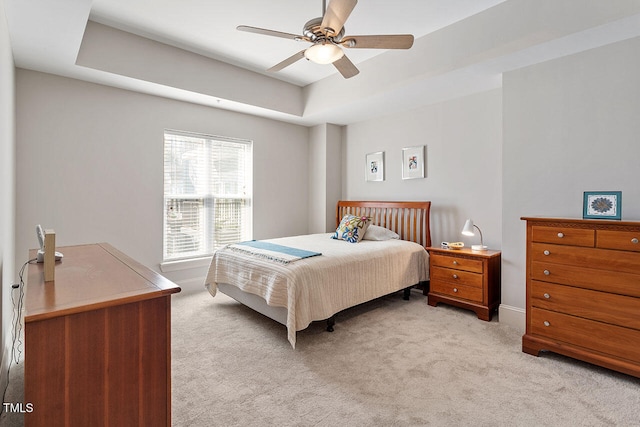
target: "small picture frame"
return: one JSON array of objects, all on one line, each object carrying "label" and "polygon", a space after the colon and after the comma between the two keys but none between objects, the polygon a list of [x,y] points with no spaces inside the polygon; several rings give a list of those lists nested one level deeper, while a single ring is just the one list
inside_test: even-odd
[{"label": "small picture frame", "polygon": [[583,208],[583,219],[602,219],[621,220],[621,191],[584,191]]},{"label": "small picture frame", "polygon": [[424,157],[425,145],[421,146],[417,146],[404,148],[402,150],[402,179],[409,179],[424,178],[425,166],[425,155]]},{"label": "small picture frame", "polygon": [[365,181],[384,181],[385,176],[384,173],[384,152],[380,151],[382,152],[377,152],[366,154],[365,175]]}]

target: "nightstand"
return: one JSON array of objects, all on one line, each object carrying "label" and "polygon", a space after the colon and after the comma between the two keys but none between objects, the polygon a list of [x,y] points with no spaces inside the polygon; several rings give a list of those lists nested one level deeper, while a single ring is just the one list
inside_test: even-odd
[{"label": "nightstand", "polygon": [[429,247],[427,249],[430,255],[430,289],[428,295],[428,304],[435,307],[439,303],[444,303],[471,310],[475,312],[479,319],[490,321],[494,312],[500,303],[501,265],[501,252],[492,250],[474,251],[468,248],[463,248],[458,250]]}]

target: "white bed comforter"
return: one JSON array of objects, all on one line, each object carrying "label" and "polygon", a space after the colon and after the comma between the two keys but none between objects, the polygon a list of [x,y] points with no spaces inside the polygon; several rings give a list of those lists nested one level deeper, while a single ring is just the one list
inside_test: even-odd
[{"label": "white bed comforter", "polygon": [[288,311],[286,324],[290,343],[295,347],[296,331],[304,329],[313,321],[326,319],[340,311],[402,289],[428,279],[428,252],[417,243],[400,240],[373,241],[365,240],[355,243],[332,239],[325,233],[273,239],[267,241],[282,245],[322,253],[322,255],[283,264],[226,249],[219,250],[214,254],[208,273],[205,284],[210,293],[215,297],[218,282],[236,286],[245,292],[261,296],[270,306],[285,307]]}]

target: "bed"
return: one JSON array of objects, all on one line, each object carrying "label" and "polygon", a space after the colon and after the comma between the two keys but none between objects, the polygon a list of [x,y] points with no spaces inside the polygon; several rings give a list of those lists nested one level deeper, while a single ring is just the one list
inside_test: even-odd
[{"label": "bed", "polygon": [[[346,309],[389,294],[404,290],[407,300],[410,288],[428,281],[428,254],[425,248],[431,245],[429,216],[431,202],[413,202],[339,201],[336,207],[336,232],[287,237],[229,245],[215,252],[208,271],[205,286],[213,297],[220,292],[286,326],[290,343],[295,348],[296,332],[306,328],[313,321],[327,320],[329,331],[333,329],[335,314]],[[366,220],[358,236],[353,221]]]}]

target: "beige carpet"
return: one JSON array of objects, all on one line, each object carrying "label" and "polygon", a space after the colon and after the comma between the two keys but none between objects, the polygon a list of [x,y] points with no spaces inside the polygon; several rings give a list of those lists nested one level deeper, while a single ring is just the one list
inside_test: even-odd
[{"label": "beige carpet", "polygon": [[[478,320],[472,312],[442,305],[431,308],[420,292],[414,291],[409,302],[402,300],[401,293],[360,306],[338,315],[335,333],[327,333],[321,321],[298,333],[297,349],[293,350],[287,340],[285,327],[250,310],[223,295],[213,298],[207,293],[173,296],[173,426],[636,426],[640,426],[640,380],[550,353],[538,358],[522,353],[519,333],[495,321],[489,323]],[[6,402],[21,402],[21,365],[13,365]],[[23,424],[20,416],[3,414],[0,424],[10,426]]]}]

